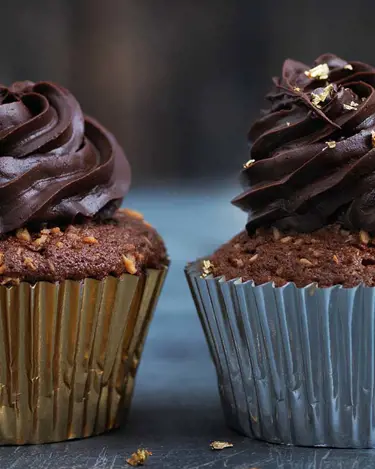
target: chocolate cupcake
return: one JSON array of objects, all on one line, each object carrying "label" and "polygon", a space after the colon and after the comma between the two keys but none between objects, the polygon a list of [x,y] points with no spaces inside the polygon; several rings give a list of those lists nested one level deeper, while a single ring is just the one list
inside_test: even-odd
[{"label": "chocolate cupcake", "polygon": [[18,82],[9,87],[0,87],[0,277],[0,373],[1,389],[0,444],[43,443],[90,436],[118,426],[125,410],[129,407],[136,372],[151,316],[165,276],[168,264],[164,244],[160,237],[138,212],[119,208],[130,183],[130,167],[122,150],[112,134],[93,119],[84,115],[76,99],[64,87],[51,83]]},{"label": "chocolate cupcake", "polygon": [[241,173],[243,191],[232,203],[249,213],[246,229],[206,259],[187,265],[186,273],[217,369],[220,391],[228,424],[248,436],[278,443],[311,446],[354,447],[375,447],[375,382],[374,378],[375,332],[375,68],[360,62],[347,62],[331,54],[324,54],[317,59],[312,68],[290,59],[283,64],[282,77],[274,79],[274,87],[267,96],[271,106],[250,129],[251,154]]}]

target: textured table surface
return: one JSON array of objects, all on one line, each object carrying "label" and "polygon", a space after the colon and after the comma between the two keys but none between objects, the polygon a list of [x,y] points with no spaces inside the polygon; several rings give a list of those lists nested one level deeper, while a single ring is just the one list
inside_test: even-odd
[{"label": "textured table surface", "polygon": [[[151,194],[135,190],[127,200],[127,205],[143,212],[148,220],[156,226],[167,242],[172,261],[172,266],[150,330],[139,373],[131,412],[127,423],[119,430],[103,436],[73,442],[40,446],[0,448],[0,469],[26,469],[30,468],[47,469],[117,469],[129,467],[124,460],[139,447],[146,447],[153,452],[145,467],[164,468],[206,468],[269,469],[274,468],[297,469],[347,469],[352,468],[365,469],[375,467],[375,450],[344,450],[287,448],[250,440],[234,433],[225,426],[216,387],[215,373],[183,274],[183,269],[185,262],[208,253],[244,227],[245,216],[229,204],[229,199],[236,193],[236,188],[218,191],[202,184],[202,189],[197,189],[193,192],[183,188],[171,189],[167,192],[156,188]],[[233,442],[233,448],[215,452],[209,449],[209,443],[213,440],[224,440]]]}]

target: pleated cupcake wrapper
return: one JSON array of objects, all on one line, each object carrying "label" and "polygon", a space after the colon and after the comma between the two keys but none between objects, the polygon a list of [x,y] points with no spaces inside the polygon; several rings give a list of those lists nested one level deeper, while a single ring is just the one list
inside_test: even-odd
[{"label": "pleated cupcake wrapper", "polygon": [[298,289],[293,282],[278,288],[271,283],[256,286],[251,282],[243,282],[239,279],[228,281],[223,278],[200,278],[201,262],[187,265],[186,274],[217,371],[221,399],[228,424],[247,436],[276,443],[310,446],[351,447],[362,448],[375,447],[375,288],[360,286],[348,289],[337,286],[330,288],[319,288],[314,284]]},{"label": "pleated cupcake wrapper", "polygon": [[26,283],[11,287],[0,286],[0,444],[44,443],[84,437],[104,432],[118,426],[130,404],[135,376],[154,306],[158,298],[167,270],[150,270],[142,277],[124,275],[120,278],[108,277],[101,281],[90,279],[57,283],[39,282],[34,285]]}]

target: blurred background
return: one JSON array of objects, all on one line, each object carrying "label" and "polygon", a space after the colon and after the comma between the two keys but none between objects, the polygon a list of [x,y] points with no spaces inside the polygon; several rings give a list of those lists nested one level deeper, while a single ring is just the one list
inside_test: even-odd
[{"label": "blurred background", "polygon": [[200,184],[202,180],[213,179],[222,183],[234,181],[242,164],[247,158],[246,132],[263,104],[263,97],[270,85],[270,76],[279,74],[283,59],[289,56],[308,63],[321,53],[331,51],[346,58],[375,62],[374,0],[317,0],[313,2],[264,0],[255,2],[250,0],[35,0],[14,0],[0,4],[2,55],[0,81],[7,84],[19,79],[54,80],[71,89],[79,99],[85,112],[96,117],[112,130],[123,145],[132,164],[134,186],[172,181]]}]

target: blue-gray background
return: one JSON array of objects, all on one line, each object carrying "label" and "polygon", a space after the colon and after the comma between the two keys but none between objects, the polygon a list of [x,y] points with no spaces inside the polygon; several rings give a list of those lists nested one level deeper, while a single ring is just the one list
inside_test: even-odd
[{"label": "blue-gray background", "polygon": [[[375,453],[371,451],[347,451],[290,449],[249,441],[225,428],[216,387],[215,373],[183,274],[184,262],[205,255],[244,227],[246,216],[228,203],[238,190],[236,175],[248,155],[246,133],[252,120],[257,116],[272,75],[279,74],[283,59],[289,56],[308,63],[321,53],[331,51],[349,60],[358,59],[375,64],[375,0],[260,0],[5,0],[0,2],[1,26],[0,30],[1,52],[0,82],[8,84],[16,80],[54,80],[71,89],[82,104],[83,109],[100,120],[112,130],[124,147],[133,167],[134,185],[124,204],[143,212],[148,220],[156,226],[166,241],[172,261],[172,267],[151,327],[140,369],[129,423],[118,432],[89,440],[38,447],[0,448],[0,468],[25,469],[31,467],[47,469],[119,469],[125,467],[125,458],[140,445],[148,447],[155,452],[147,465],[157,468],[302,468],[371,468],[375,466]],[[234,441],[234,449],[212,454],[208,445],[214,438]]]},{"label": "blue-gray background", "polygon": [[363,60],[375,64],[375,2],[370,0],[140,0],[2,0],[0,4],[1,26],[0,30],[1,52],[0,82],[7,83],[23,79],[46,79],[58,81],[72,90],[80,100],[85,111],[95,116],[112,129],[125,148],[133,167],[135,184],[178,179],[196,182],[199,178],[234,179],[236,172],[246,157],[247,148],[246,135],[250,123],[263,103],[263,96],[270,84],[270,77],[279,73],[282,62],[288,56],[309,63],[322,52],[332,51],[348,59]]}]

